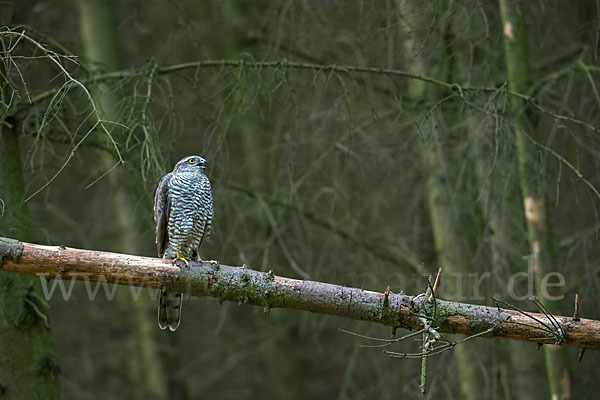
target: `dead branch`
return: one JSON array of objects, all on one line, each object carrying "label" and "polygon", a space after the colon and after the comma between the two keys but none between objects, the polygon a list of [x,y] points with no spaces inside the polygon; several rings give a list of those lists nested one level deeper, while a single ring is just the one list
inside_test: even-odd
[{"label": "dead branch", "polygon": [[[184,292],[196,296],[211,296],[223,301],[231,301],[270,308],[285,308],[302,310],[383,324],[394,328],[399,327],[414,330],[423,329],[421,316],[427,315],[426,307],[429,303],[427,295],[412,296],[388,292],[383,293],[320,282],[293,279],[277,276],[272,273],[255,271],[248,268],[190,262],[190,269],[180,269],[167,260],[91,250],[72,249],[61,246],[46,246],[20,242],[13,239],[0,238],[0,269],[7,271],[43,277],[47,279],[71,279],[97,281],[149,288],[165,287],[172,291]],[[559,345],[579,348],[600,349],[600,321],[588,319],[530,313],[485,306],[445,301],[436,299],[435,321],[439,332],[470,335],[547,344],[556,344],[556,334],[548,331],[548,326],[558,323],[562,339]]]}]

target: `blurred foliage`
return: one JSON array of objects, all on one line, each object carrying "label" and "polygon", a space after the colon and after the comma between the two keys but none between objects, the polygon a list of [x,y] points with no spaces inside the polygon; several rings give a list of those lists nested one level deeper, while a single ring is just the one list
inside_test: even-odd
[{"label": "blurred foliage", "polygon": [[[273,271],[277,274],[367,288],[415,294],[424,291],[423,275],[438,270],[419,151],[434,131],[461,237],[469,249],[471,271],[492,272],[480,288],[485,300],[470,298],[473,280],[463,276],[465,301],[491,303],[492,295],[507,296],[506,285],[510,275],[526,269],[527,242],[505,72],[499,11],[495,2],[454,1],[448,9],[436,0],[415,6],[411,1],[343,2],[289,1],[115,2],[124,71],[97,84],[93,78],[107,69],[82,57],[77,10],[70,1],[45,2],[24,0],[15,4],[14,32],[25,32],[42,47],[15,34],[2,33],[9,83],[14,91],[9,120],[19,132],[31,221],[39,242],[110,251],[114,232],[109,196],[125,188],[134,200],[135,241],[147,256],[155,255],[152,200],[157,182],[183,155],[200,154],[209,161],[208,174],[214,186],[215,216],[213,232],[202,254],[228,264]],[[194,298],[187,301],[174,348],[156,328],[161,353],[168,360],[179,351],[179,365],[163,364],[186,379],[190,397],[229,398],[419,398],[419,361],[386,358],[379,350],[357,347],[358,340],[337,330],[341,328],[372,336],[389,337],[388,329],[339,319],[284,310],[264,310]],[[560,2],[524,2],[534,90],[535,122],[544,139],[538,146],[545,176],[547,205],[568,305],[576,292],[580,294],[585,317],[600,317],[598,261],[598,198],[591,188],[600,187],[600,155],[598,77],[599,6],[593,2],[574,2],[566,11]],[[70,302],[53,296],[51,318],[65,398],[137,397],[135,370],[143,367],[131,349],[136,338],[129,307],[100,295],[90,302],[83,284],[76,284]],[[518,348],[532,364],[513,378],[509,345],[486,345],[477,364],[489,398],[511,398],[521,382],[541,390],[546,387],[542,356],[533,345]],[[444,101],[410,100],[407,77],[383,73],[347,73],[333,67],[343,65],[414,71],[423,63],[436,63],[449,58],[455,60],[449,82],[461,84],[446,90]],[[429,397],[459,398],[451,352],[429,361]],[[593,353],[576,366],[573,391],[582,399],[598,391]],[[92,97],[83,88],[119,93],[119,116],[113,121],[99,120]],[[279,61],[275,67],[251,68],[246,65],[186,68],[169,73],[160,67],[201,60]],[[451,48],[445,48],[431,29],[452,22]],[[114,169],[126,170],[117,189],[106,178]],[[322,69],[295,69],[284,61],[323,64]],[[394,351],[413,351],[418,343],[401,343]],[[108,154],[115,162],[109,170],[101,161]],[[155,305],[148,306],[148,318],[155,318]],[[456,298],[457,293],[442,293],[443,298]],[[46,91],[52,95],[35,100]]]}]

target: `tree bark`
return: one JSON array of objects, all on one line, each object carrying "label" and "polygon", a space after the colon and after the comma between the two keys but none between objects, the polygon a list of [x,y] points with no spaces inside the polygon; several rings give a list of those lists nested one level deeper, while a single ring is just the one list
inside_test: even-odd
[{"label": "tree bark", "polygon": [[[393,328],[422,329],[420,318],[431,306],[427,296],[412,296],[401,294],[389,294],[319,282],[294,279],[277,276],[271,272],[259,272],[243,267],[190,262],[190,267],[181,269],[168,260],[91,250],[72,249],[61,246],[47,246],[20,242],[14,239],[0,238],[0,254],[3,258],[1,270],[36,276],[42,279],[70,279],[96,281],[148,288],[166,287],[169,291],[183,292],[195,296],[211,296],[223,301],[230,301],[270,308],[285,308],[301,310],[382,324]],[[523,312],[492,307],[437,300],[435,320],[439,325],[439,332],[469,335],[546,344],[557,344],[556,332],[548,332],[545,326],[552,326],[552,320],[543,314]],[[563,333],[560,346],[596,349],[600,349],[600,321],[560,316],[554,316]]]},{"label": "tree bark", "polygon": [[[444,144],[450,135],[450,130],[444,127],[454,127],[459,118],[459,109],[443,110],[434,110],[422,129],[421,154],[421,165],[426,177],[426,192],[436,254],[439,265],[448,273],[465,275],[470,271],[469,258],[469,244],[460,224],[455,200],[463,193],[452,193],[450,189],[453,185],[453,179],[446,165],[448,152]],[[439,26],[420,35],[409,31],[405,40],[406,61],[411,65],[410,72],[425,74],[444,81],[452,81],[452,70],[458,68],[456,56],[452,56],[453,21]],[[476,349],[465,347],[458,347],[454,354],[459,374],[461,393],[466,400],[477,400],[485,390],[484,380],[480,376]],[[410,80],[408,84],[408,96],[413,102],[425,100],[434,105],[450,92],[446,89],[438,86],[426,86],[422,81]],[[421,9],[422,5],[415,7],[415,2],[411,1],[405,2],[406,12],[430,19],[435,12],[450,13],[454,4],[454,0],[444,0],[436,4],[440,7],[424,13]],[[434,39],[430,42],[439,43],[426,54],[422,54],[410,62],[413,57],[415,43],[420,43],[428,40],[423,36],[431,34]],[[445,287],[449,293],[458,293],[457,284],[449,282]],[[421,26],[428,26],[430,21],[420,21]],[[467,136],[460,139],[468,141]]]},{"label": "tree bark", "polygon": [[[555,259],[547,225],[545,202],[542,186],[543,176],[538,150],[527,135],[537,136],[532,121],[527,118],[527,106],[523,99],[512,96],[510,100],[513,114],[518,117],[516,123],[515,134],[522,195],[536,283],[536,291],[539,295],[543,277],[555,270]],[[523,18],[524,4],[517,0],[499,0],[503,28],[505,53],[508,81],[510,90],[527,94],[530,86],[530,72],[524,22]],[[571,370],[567,352],[563,349],[548,346],[544,349],[550,397],[560,399],[571,399]],[[560,301],[548,302],[545,296],[540,296],[540,300],[552,313],[561,312],[562,305]]]},{"label": "tree bark", "polygon": [[[151,318],[146,311],[156,305],[150,303],[146,296],[142,296],[129,304],[134,315],[136,331],[130,339],[130,344],[136,357],[128,357],[130,379],[132,383],[140,383],[139,388],[141,395],[146,398],[164,398],[167,393],[167,381],[163,372],[152,327],[156,324],[154,314]],[[117,28],[118,24],[114,1],[98,0],[78,0],[80,20],[80,34],[85,54],[90,62],[95,63],[92,69],[97,71],[103,69],[118,70],[122,67]],[[123,182],[133,182],[123,168],[118,168],[108,176],[109,191],[113,193],[109,198],[108,205],[115,217],[109,227],[111,231],[111,247],[118,251],[141,252],[140,246],[136,240],[139,236],[134,216],[134,201]],[[94,98],[100,106],[101,113],[107,120],[118,121],[120,116],[119,105],[119,95],[107,85],[101,83]],[[103,151],[101,165],[104,170],[110,170],[116,161]],[[126,293],[118,292],[117,299],[124,302],[128,301]],[[168,372],[174,369],[168,368]]]},{"label": "tree bark", "polygon": [[[60,399],[59,370],[52,339],[48,317],[48,303],[43,299],[41,287],[35,278],[10,274],[0,270],[0,396],[4,399],[26,399],[33,398]],[[31,240],[32,236],[27,209],[23,200],[24,186],[20,156],[19,139],[11,123],[6,117],[11,106],[12,95],[9,84],[4,77],[9,77],[6,65],[11,64],[2,62],[0,68],[2,78],[1,83],[0,129],[0,234],[15,236],[25,240]],[[5,1],[0,12],[0,25],[9,24],[12,20],[14,9],[14,1]],[[2,50],[6,51],[4,40],[0,42]],[[0,250],[0,261],[4,254]]]},{"label": "tree bark", "polygon": [[[127,358],[129,365],[128,371],[132,383],[139,383],[139,393],[146,398],[165,398],[167,391],[167,381],[163,372],[152,327],[156,324],[154,315],[150,316],[146,311],[156,305],[145,296],[141,296],[129,305],[134,315],[136,330],[129,340],[130,347],[136,349],[137,359]],[[118,43],[117,20],[114,1],[96,0],[78,0],[80,23],[80,34],[85,54],[89,61],[96,63],[92,69],[97,70],[106,69],[110,71],[121,69],[121,54]],[[133,200],[122,182],[132,182],[125,172],[124,168],[119,168],[107,176],[109,189],[113,193],[108,204],[115,216],[109,228],[111,232],[111,247],[118,251],[141,252],[142,250],[135,239],[139,236],[134,216]],[[95,99],[99,104],[102,115],[108,120],[119,121],[119,95],[108,86],[100,84]],[[108,171],[117,161],[103,151],[101,166]],[[126,293],[118,291],[117,296],[118,301],[129,302]]]},{"label": "tree bark", "polygon": [[[26,276],[14,275],[0,270],[0,359],[0,397],[8,399],[18,399],[33,398],[56,399],[60,398],[59,381],[58,377],[59,369],[52,341],[48,316],[48,305],[43,297],[41,287],[37,279]],[[13,235],[26,239],[31,238],[27,209],[23,201],[23,182],[18,140],[17,136],[6,121],[0,121],[0,213],[0,233]],[[4,254],[0,249],[0,258]]]}]

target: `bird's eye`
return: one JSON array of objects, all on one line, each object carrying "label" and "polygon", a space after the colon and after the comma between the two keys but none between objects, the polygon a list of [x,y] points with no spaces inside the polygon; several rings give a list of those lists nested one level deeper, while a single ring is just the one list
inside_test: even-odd
[{"label": "bird's eye", "polygon": [[190,159],[188,162],[191,164],[195,164],[196,163],[196,159]]}]

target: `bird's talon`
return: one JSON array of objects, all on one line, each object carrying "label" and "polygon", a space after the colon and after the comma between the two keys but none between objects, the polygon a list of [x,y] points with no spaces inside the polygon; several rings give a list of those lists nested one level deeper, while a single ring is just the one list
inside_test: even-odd
[{"label": "bird's talon", "polygon": [[197,256],[196,261],[200,263],[203,263],[212,264],[218,267],[220,264],[218,260],[203,260],[201,259],[199,254],[197,252]]},{"label": "bird's talon", "polygon": [[183,257],[178,254],[177,254],[175,258],[173,260],[173,264],[176,265],[177,261],[180,260],[184,262],[187,268],[188,266],[189,268],[189,264],[187,259]]}]

